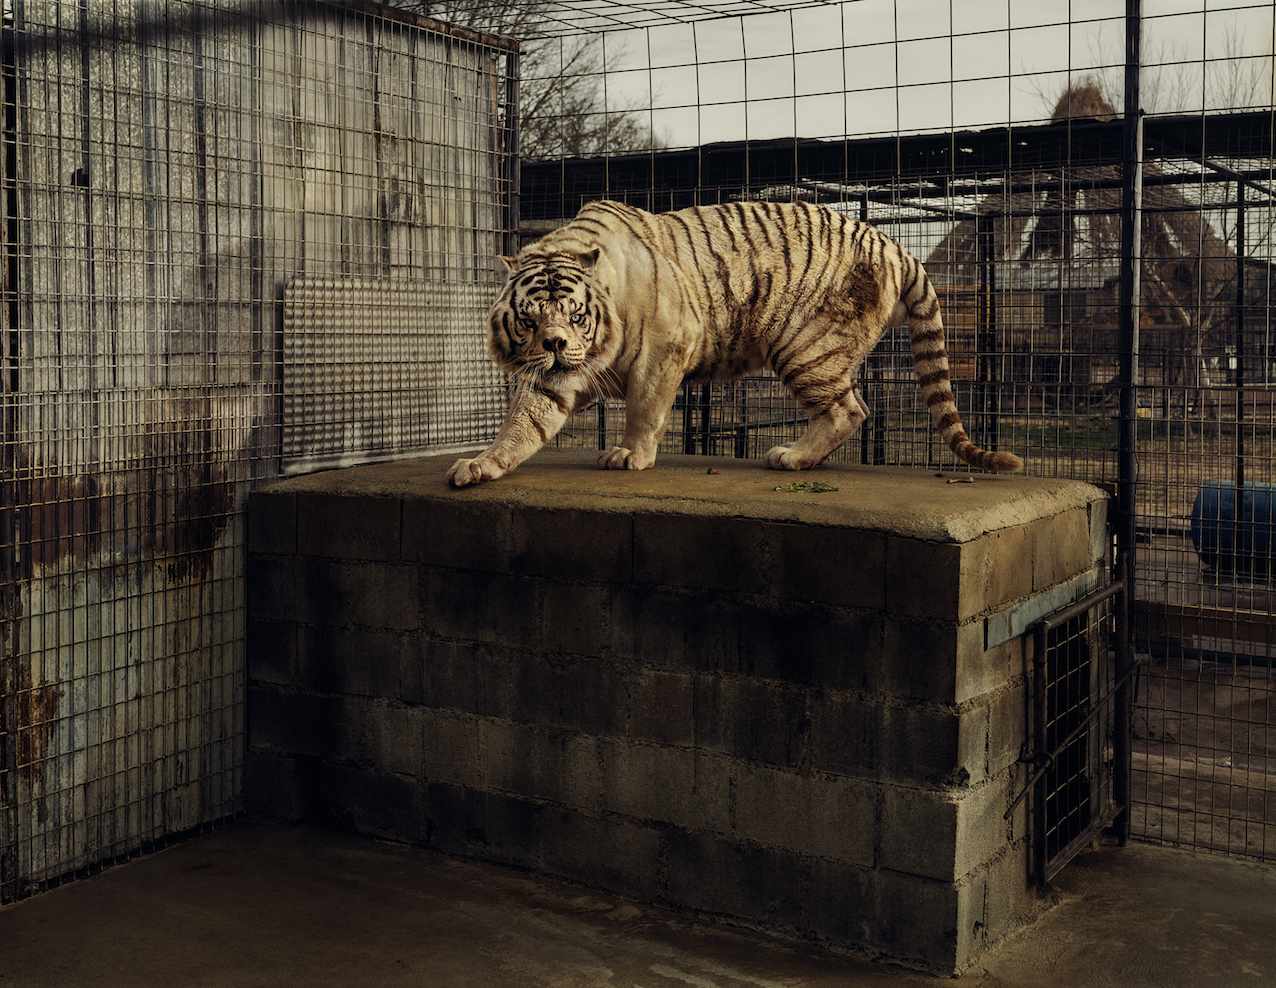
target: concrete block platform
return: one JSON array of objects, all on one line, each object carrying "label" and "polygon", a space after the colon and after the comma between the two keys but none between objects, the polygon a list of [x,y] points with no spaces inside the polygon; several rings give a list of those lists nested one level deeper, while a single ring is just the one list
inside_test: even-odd
[{"label": "concrete block platform", "polygon": [[[254,812],[286,821],[320,815],[364,834],[506,864],[647,902],[741,922],[803,940],[865,951],[944,974],[962,970],[1032,913],[1025,810],[1002,819],[1024,779],[1026,620],[1066,603],[1107,579],[1106,496],[1082,482],[974,475],[970,484],[914,469],[832,467],[793,476],[739,460],[669,457],[643,473],[597,472],[592,454],[545,451],[500,481],[454,492],[442,481],[451,455],[295,478],[253,493],[249,509],[249,803]],[[826,494],[776,491],[791,481],[820,480],[839,489]]]}]

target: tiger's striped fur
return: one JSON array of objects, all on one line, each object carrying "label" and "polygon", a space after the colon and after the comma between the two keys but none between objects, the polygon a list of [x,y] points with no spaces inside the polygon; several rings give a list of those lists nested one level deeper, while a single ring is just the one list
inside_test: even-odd
[{"label": "tiger's striped fur", "polygon": [[505,260],[511,275],[489,314],[489,347],[497,363],[517,380],[510,411],[492,446],[474,458],[457,460],[446,477],[455,487],[503,476],[550,440],[572,412],[603,396],[626,399],[626,423],[622,444],[599,455],[599,468],[643,469],[652,465],[675,395],[683,381],[736,378],[769,366],[808,412],[809,430],[793,444],[769,449],[764,460],[770,468],[800,470],[824,462],[869,415],[856,383],[860,366],[887,328],[907,320],[916,374],[936,431],[958,458],[977,468],[998,472],[1018,471],[1023,463],[1011,453],[982,451],[969,440],[954,405],[938,299],[918,259],[870,225],[808,203],[737,203],[654,214],[614,201],[588,203],[571,222]]}]

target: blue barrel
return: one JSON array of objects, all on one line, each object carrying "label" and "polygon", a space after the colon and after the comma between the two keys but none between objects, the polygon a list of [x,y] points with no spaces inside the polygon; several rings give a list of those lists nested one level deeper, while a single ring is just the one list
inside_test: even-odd
[{"label": "blue barrel", "polygon": [[[1236,484],[1228,482],[1212,482],[1200,487],[1194,503],[1191,519],[1190,535],[1199,557],[1206,566],[1221,571],[1254,572],[1270,571],[1272,567],[1276,497],[1276,483],[1247,483],[1239,491]],[[1239,515],[1237,511],[1237,493],[1242,496]]]}]

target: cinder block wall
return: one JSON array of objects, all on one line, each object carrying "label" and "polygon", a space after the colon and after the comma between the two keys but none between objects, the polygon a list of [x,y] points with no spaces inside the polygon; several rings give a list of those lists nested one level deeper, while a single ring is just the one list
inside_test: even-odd
[{"label": "cinder block wall", "polygon": [[1103,580],[1107,547],[1105,495],[1078,482],[989,477],[957,486],[924,471],[821,469],[837,493],[793,495],[773,490],[785,478],[746,461],[675,458],[639,475],[598,473],[570,453],[543,453],[507,479],[454,492],[440,482],[451,457],[348,470],[288,481],[254,493],[250,502],[250,653],[248,799],[255,813],[290,820],[321,814],[359,832],[517,866],[646,901],[682,907],[939,971],[956,972],[1021,923],[1031,907],[1024,812],[1002,819],[1027,774],[1017,762],[1025,735],[1024,638],[999,633],[1046,591]]}]

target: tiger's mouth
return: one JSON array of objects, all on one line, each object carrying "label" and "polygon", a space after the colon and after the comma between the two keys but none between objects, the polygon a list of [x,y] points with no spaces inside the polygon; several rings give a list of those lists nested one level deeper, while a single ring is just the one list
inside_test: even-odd
[{"label": "tiger's mouth", "polygon": [[520,369],[523,376],[534,377],[567,376],[580,370],[586,362],[587,358],[573,359],[561,352],[554,354],[547,353],[535,359],[523,361]]}]

